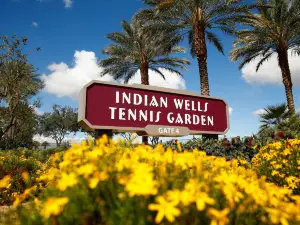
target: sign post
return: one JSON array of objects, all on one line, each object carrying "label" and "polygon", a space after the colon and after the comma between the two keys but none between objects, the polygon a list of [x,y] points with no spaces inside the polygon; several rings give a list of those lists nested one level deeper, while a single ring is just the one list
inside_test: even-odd
[{"label": "sign post", "polygon": [[202,96],[197,93],[193,92],[136,84],[132,85],[95,81],[91,81],[81,90],[79,102],[79,108],[78,121],[83,128],[88,131],[98,131],[100,135],[106,133],[111,137],[113,132],[135,132],[139,135],[168,137],[176,137],[200,134],[225,134],[229,129],[229,113],[227,104],[223,99],[215,98],[208,96]]}]

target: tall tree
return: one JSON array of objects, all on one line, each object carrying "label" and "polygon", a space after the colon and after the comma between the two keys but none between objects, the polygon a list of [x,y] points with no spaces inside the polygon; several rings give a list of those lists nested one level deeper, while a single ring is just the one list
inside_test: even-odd
[{"label": "tall tree", "polygon": [[40,116],[39,121],[39,133],[40,135],[44,135],[46,137],[50,137],[56,141],[57,146],[60,146],[66,136],[72,133],[75,134],[78,130],[79,132],[80,128],[77,121],[77,109],[74,109],[66,106],[64,107],[56,105],[53,105],[53,112],[47,112]]},{"label": "tall tree", "polygon": [[[161,32],[154,35],[150,35],[142,29],[142,23],[134,19],[132,24],[130,24],[125,21],[122,22],[123,31],[110,34],[106,37],[115,43],[105,48],[103,52],[109,56],[107,59],[102,60],[99,64],[103,68],[102,76],[109,74],[113,76],[115,80],[124,79],[125,84],[129,82],[129,81],[137,72],[139,69],[141,76],[141,84],[149,85],[149,69],[159,74],[165,79],[162,69],[169,71],[177,75],[182,76],[180,69],[187,69],[186,66],[190,64],[188,60],[170,56],[172,54],[184,52],[184,48],[178,47],[177,44],[180,40],[179,38],[170,33]],[[148,137],[143,136],[143,142],[148,144]]]},{"label": "tall tree", "polygon": [[243,19],[244,13],[248,11],[249,7],[233,0],[143,0],[143,2],[152,7],[138,11],[136,18],[142,21],[147,21],[147,25],[151,28],[152,32],[157,33],[161,31],[165,31],[173,33],[175,32],[177,37],[182,38],[188,38],[192,56],[197,58],[200,76],[200,80],[201,94],[209,96],[210,92],[207,64],[207,41],[213,44],[220,53],[224,54],[224,50],[221,42],[215,31],[220,30],[227,34],[233,34],[235,27],[235,22]]},{"label": "tall tree", "polygon": [[261,7],[258,14],[251,13],[242,23],[248,27],[237,32],[237,38],[234,42],[234,48],[231,52],[231,59],[235,61],[241,59],[239,70],[259,56],[261,58],[257,65],[256,70],[258,71],[260,67],[264,63],[275,53],[277,53],[278,62],[282,75],[282,79],[285,89],[288,107],[291,112],[295,112],[294,101],[293,97],[291,73],[289,68],[288,51],[289,50],[297,52],[296,48],[300,43],[300,7],[299,0],[271,0],[267,1],[263,0],[257,0]]},{"label": "tall tree", "polygon": [[[34,107],[39,106],[39,101],[32,103],[32,97],[34,97],[43,86],[43,83],[40,79],[38,74],[36,74],[33,66],[27,62],[27,54],[25,54],[23,49],[27,42],[27,38],[18,38],[14,36],[10,38],[4,36],[0,36],[0,116],[0,141],[4,139],[9,140],[14,140],[19,139],[24,142],[25,136],[30,139],[32,138],[35,124],[35,118]],[[25,132],[23,128],[32,131],[31,133]]]}]

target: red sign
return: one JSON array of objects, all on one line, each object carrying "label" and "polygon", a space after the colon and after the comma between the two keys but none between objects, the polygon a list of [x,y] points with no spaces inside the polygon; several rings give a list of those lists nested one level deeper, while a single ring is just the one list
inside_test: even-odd
[{"label": "red sign", "polygon": [[79,122],[86,130],[111,129],[114,131],[135,132],[142,134],[165,136],[180,136],[192,134],[224,134],[229,130],[228,107],[224,100],[215,98],[198,95],[197,93],[143,85],[123,85],[115,83],[93,81],[85,86],[81,92],[79,104]]}]

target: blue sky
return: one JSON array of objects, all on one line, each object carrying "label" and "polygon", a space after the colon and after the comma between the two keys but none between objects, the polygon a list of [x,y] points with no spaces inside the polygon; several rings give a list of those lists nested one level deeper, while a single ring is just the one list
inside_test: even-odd
[{"label": "blue sky", "polygon": [[[39,94],[42,99],[42,106],[39,110],[43,112],[50,111],[53,104],[70,105],[77,108],[76,89],[84,81],[89,79],[89,73],[97,74],[98,70],[94,68],[95,60],[99,60],[105,57],[100,51],[110,43],[105,37],[106,34],[117,31],[121,31],[121,20],[129,21],[134,13],[143,6],[140,0],[113,0],[107,1],[95,0],[2,0],[0,10],[0,21],[1,35],[8,35],[29,36],[28,50],[41,46],[41,51],[30,55],[29,59],[44,77],[47,85],[46,89]],[[243,71],[239,71],[236,63],[230,62],[228,54],[232,46],[232,38],[221,34],[226,54],[224,56],[216,51],[210,44],[208,48],[208,67],[211,95],[217,97],[224,98],[233,110],[230,116],[230,130],[227,136],[248,135],[257,131],[259,124],[259,117],[253,113],[269,105],[286,102],[284,89],[281,83],[280,72],[276,62],[276,55],[258,73],[254,73],[254,64],[246,67]],[[188,71],[184,71],[185,88],[191,91],[200,92],[199,75],[197,62],[189,56],[189,49],[185,55],[192,63]],[[292,57],[291,67],[294,84],[294,96],[296,108],[300,108],[300,71],[299,58]],[[175,86],[182,85],[183,80],[177,79]],[[183,47],[188,47],[184,42]],[[77,79],[76,75],[82,77]]]}]

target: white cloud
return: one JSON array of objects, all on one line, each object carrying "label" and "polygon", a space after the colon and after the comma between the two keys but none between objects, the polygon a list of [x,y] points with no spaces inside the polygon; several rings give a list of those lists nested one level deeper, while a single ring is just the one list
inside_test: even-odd
[{"label": "white cloud", "polygon": [[[100,77],[100,74],[103,69],[98,66],[96,56],[94,52],[89,52],[84,50],[82,51],[76,51],[74,55],[74,67],[69,67],[66,63],[62,62],[58,64],[54,63],[48,66],[48,69],[52,72],[47,75],[42,75],[42,79],[43,79],[45,83],[45,87],[44,91],[48,92],[48,93],[57,95],[59,97],[70,97],[74,99],[78,97],[79,92],[83,86],[92,80],[97,80],[108,81],[112,82],[115,80],[109,75],[105,75],[104,77]],[[162,70],[166,78],[166,81],[158,74],[150,71],[149,81],[151,85],[179,89],[185,89],[185,80],[181,77],[164,70]],[[129,82],[129,84],[140,83],[140,73],[138,72]]]},{"label": "white cloud", "polygon": [[33,21],[32,24],[33,27],[38,27],[39,25],[37,22]]},{"label": "white cloud", "polygon": [[55,140],[51,139],[53,138],[43,136],[41,135],[35,135],[33,138],[34,141],[37,141],[41,143],[45,142],[45,141],[49,143],[55,143]]},{"label": "white cloud", "polygon": [[[252,114],[256,116],[259,116],[267,111],[263,110],[265,109],[259,109],[255,111],[252,113]],[[300,113],[300,108],[298,108],[294,110],[297,112]]]},{"label": "white cloud", "polygon": [[102,70],[97,64],[97,59],[94,52],[82,51],[76,51],[74,55],[74,67],[69,67],[66,63],[62,62],[58,64],[54,63],[48,67],[51,72],[49,75],[42,75],[42,79],[43,79],[45,83],[45,87],[44,91],[53,94],[57,95],[59,97],[71,97],[74,99],[76,99],[82,87],[86,84],[92,80],[113,81],[113,79],[111,76],[107,75],[103,77],[99,77]]},{"label": "white cloud", "polygon": [[39,115],[43,115],[45,113],[43,111],[37,108],[34,109],[36,114]]},{"label": "white cloud", "polygon": [[36,115],[43,115],[44,113],[42,110],[33,105],[30,105],[30,108],[31,106],[34,111]]},{"label": "white cloud", "polygon": [[[88,137],[80,135],[82,133],[79,133],[74,136],[75,135],[70,135],[64,138],[63,142],[66,141],[70,142],[70,144],[75,143],[80,143]],[[45,141],[51,144],[55,144],[56,142],[55,140],[50,137],[46,137],[42,135],[35,135],[33,138],[34,141],[39,141],[37,142],[43,143]]]},{"label": "white cloud", "polygon": [[[73,0],[62,0],[63,3],[65,8],[71,8],[73,4]],[[41,3],[50,2],[53,0],[35,0]],[[19,0],[13,0],[16,1],[21,1]]]},{"label": "white cloud", "polygon": [[260,116],[261,114],[265,113],[265,110],[263,109],[259,109],[255,111],[252,113],[252,114],[256,116]]},{"label": "white cloud", "polygon": [[229,107],[229,115],[231,115],[233,111],[233,108],[231,107]]},{"label": "white cloud", "polygon": [[71,8],[73,2],[71,1],[73,0],[63,0],[64,4],[65,4],[65,8]]},{"label": "white cloud", "polygon": [[41,109],[34,107],[34,112],[35,110],[36,115],[43,115],[44,113]]},{"label": "white cloud", "polygon": [[[277,54],[273,54],[273,56],[261,66],[259,70],[256,73],[256,67],[261,58],[258,58],[254,60],[250,63],[245,66],[242,70],[242,77],[247,83],[252,84],[277,84],[282,85],[282,77],[280,68],[278,64]],[[296,56],[295,54],[291,55],[291,51],[289,51],[289,60],[290,70],[292,75],[292,79],[294,86],[300,86],[300,75],[299,77],[300,69],[300,56]]]}]

